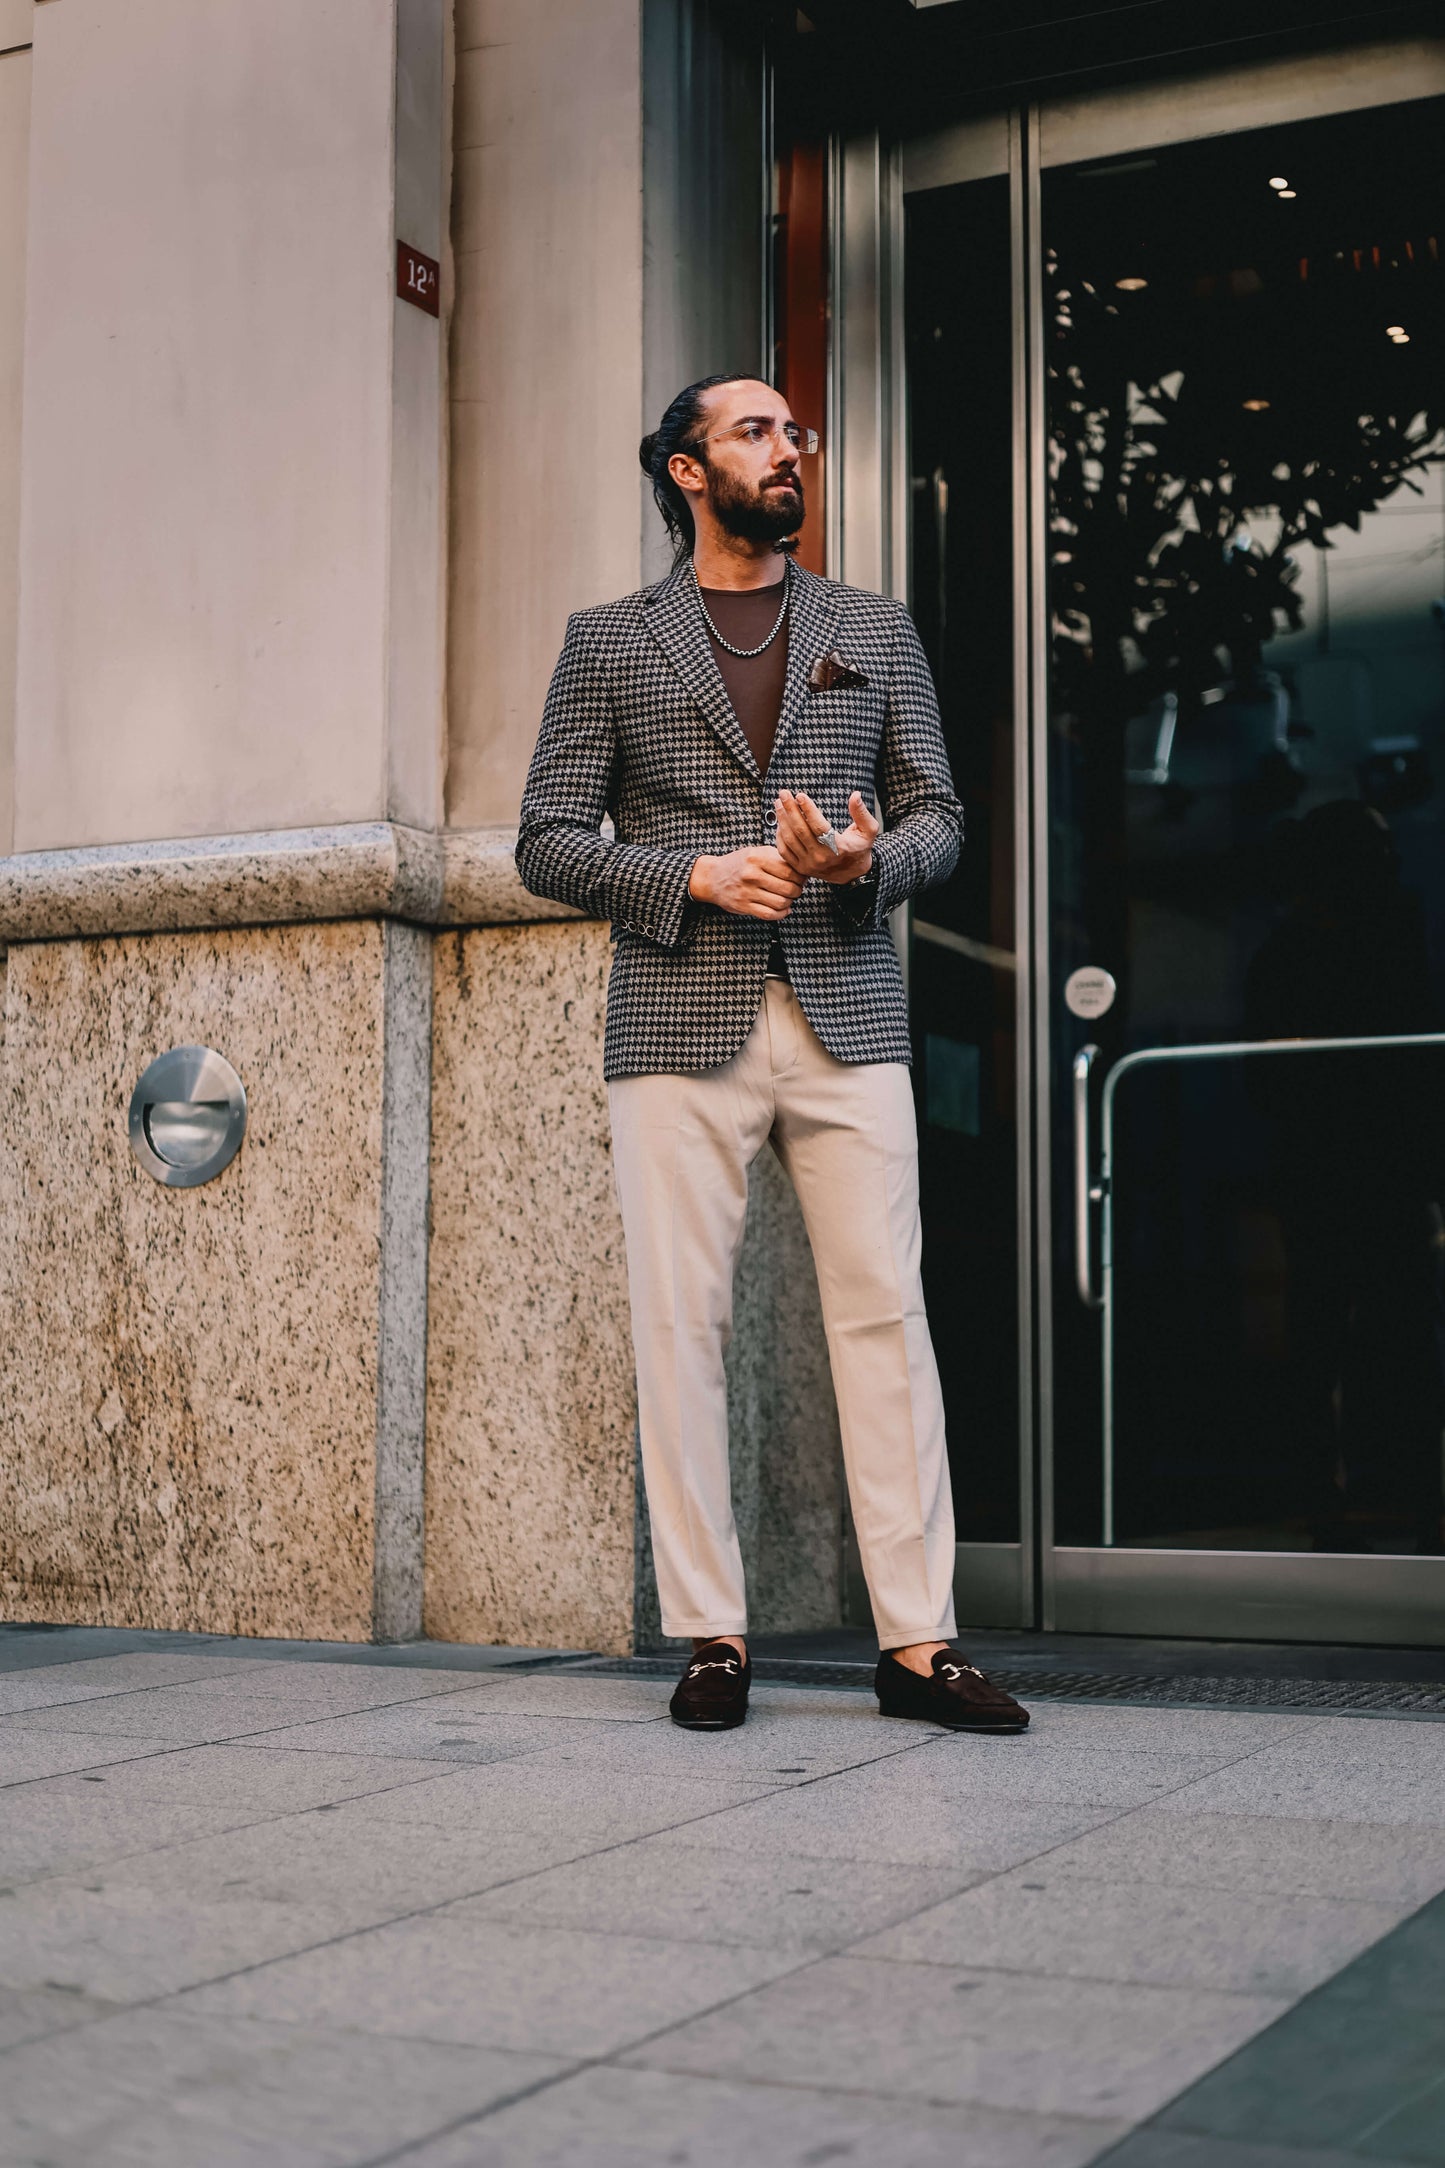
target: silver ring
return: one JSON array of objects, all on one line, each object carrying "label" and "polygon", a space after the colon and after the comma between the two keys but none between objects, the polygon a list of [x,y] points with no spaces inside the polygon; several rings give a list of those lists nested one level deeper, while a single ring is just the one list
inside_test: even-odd
[{"label": "silver ring", "polygon": [[838,839],[834,830],[831,826],[822,832],[815,835],[815,839],[818,843],[823,845],[835,856],[840,855]]}]

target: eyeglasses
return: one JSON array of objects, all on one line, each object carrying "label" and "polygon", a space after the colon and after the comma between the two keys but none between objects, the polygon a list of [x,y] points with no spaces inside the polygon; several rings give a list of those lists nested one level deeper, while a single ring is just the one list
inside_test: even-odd
[{"label": "eyeglasses", "polygon": [[735,441],[754,446],[770,440],[774,443],[784,442],[804,455],[817,454],[820,437],[815,429],[803,427],[791,420],[780,424],[762,419],[749,419],[725,431],[719,432],[707,441]]}]

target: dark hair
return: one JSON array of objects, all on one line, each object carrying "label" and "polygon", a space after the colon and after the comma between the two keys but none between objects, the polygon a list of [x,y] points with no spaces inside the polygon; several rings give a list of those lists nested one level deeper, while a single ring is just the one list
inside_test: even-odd
[{"label": "dark hair", "polygon": [[749,381],[765,382],[753,372],[712,374],[687,386],[670,402],[657,429],[643,437],[639,449],[640,465],[652,484],[653,494],[673,546],[675,566],[692,556],[695,543],[695,523],[687,498],[668,471],[669,459],[679,452],[693,456],[707,464],[701,426],[705,417],[704,395],[721,385]]}]

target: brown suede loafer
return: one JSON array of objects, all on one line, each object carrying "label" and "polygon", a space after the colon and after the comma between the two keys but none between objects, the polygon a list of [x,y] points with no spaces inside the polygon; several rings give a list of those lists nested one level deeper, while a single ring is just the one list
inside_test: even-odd
[{"label": "brown suede loafer", "polygon": [[673,1723],[693,1730],[721,1730],[738,1727],[745,1721],[751,1676],[750,1658],[740,1658],[735,1648],[725,1641],[709,1642],[695,1652],[672,1697],[669,1708]]},{"label": "brown suede loafer", "polygon": [[996,1734],[1021,1734],[1029,1724],[1029,1712],[954,1649],[944,1649],[933,1654],[931,1677],[920,1676],[887,1652],[881,1655],[874,1680],[882,1715],[930,1722],[948,1728]]}]

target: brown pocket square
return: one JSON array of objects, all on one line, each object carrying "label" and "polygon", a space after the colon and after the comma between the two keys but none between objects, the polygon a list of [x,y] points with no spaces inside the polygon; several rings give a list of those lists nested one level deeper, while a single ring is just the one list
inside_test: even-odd
[{"label": "brown pocket square", "polygon": [[867,685],[869,681],[865,674],[847,661],[838,650],[833,650],[820,657],[809,674],[808,683],[812,689],[820,691],[861,688]]}]

